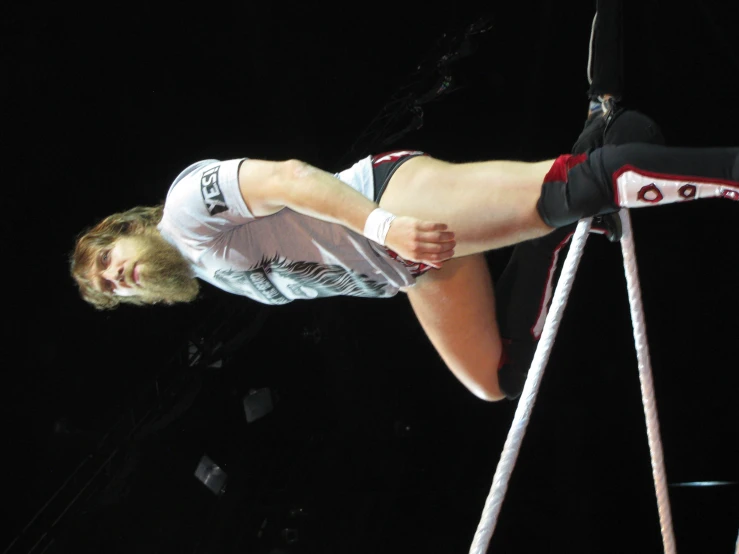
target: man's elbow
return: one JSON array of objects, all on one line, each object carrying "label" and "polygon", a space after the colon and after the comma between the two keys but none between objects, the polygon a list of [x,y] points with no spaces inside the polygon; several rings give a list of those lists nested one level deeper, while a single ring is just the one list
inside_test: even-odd
[{"label": "man's elbow", "polygon": [[290,207],[299,211],[301,207],[306,207],[307,197],[311,195],[314,188],[312,178],[319,170],[306,162],[296,159],[289,159],[280,163],[279,169],[276,173],[275,177],[278,181],[275,185],[275,189],[279,191],[280,198],[286,206]]},{"label": "man's elbow", "polygon": [[299,181],[319,170],[306,162],[296,159],[290,159],[282,162],[282,175],[284,179],[290,182]]}]

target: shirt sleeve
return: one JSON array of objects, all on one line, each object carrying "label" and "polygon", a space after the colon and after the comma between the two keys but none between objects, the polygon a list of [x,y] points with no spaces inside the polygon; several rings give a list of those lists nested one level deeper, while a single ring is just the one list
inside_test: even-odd
[{"label": "shirt sleeve", "polygon": [[205,160],[195,163],[180,173],[171,186],[166,199],[164,211],[165,218],[175,225],[180,233],[191,239],[207,239],[233,228],[256,220],[244,201],[239,188],[238,173],[241,162],[246,158],[225,161],[213,160]]}]

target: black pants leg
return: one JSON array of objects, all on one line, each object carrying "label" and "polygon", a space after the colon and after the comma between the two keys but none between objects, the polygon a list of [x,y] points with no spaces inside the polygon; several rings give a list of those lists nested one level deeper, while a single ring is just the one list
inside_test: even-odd
[{"label": "black pants leg", "polygon": [[621,0],[596,0],[596,14],[591,37],[589,63],[589,78],[591,82],[587,95],[591,98],[609,94],[617,98],[622,98],[624,84],[623,74],[622,13]]},{"label": "black pants leg", "polygon": [[555,228],[567,227],[583,218],[616,212],[621,208],[639,208],[706,198],[725,198],[739,201],[739,147],[679,148],[643,143],[631,143],[620,145],[609,144],[589,152],[586,157],[569,159],[569,164],[552,180],[544,183],[538,205],[540,215],[547,224]]}]

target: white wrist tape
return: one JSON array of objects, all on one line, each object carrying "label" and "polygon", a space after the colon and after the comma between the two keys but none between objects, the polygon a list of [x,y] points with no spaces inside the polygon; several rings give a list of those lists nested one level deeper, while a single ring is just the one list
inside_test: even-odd
[{"label": "white wrist tape", "polygon": [[389,212],[380,208],[375,208],[370,214],[365,222],[364,231],[364,236],[367,238],[384,246],[386,237],[389,231],[390,225],[396,216]]}]

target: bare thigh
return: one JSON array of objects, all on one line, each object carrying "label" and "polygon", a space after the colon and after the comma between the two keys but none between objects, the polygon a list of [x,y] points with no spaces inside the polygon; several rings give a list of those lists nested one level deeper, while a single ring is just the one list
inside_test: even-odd
[{"label": "bare thigh", "polygon": [[475,395],[486,400],[501,400],[504,396],[498,384],[498,366],[502,351],[502,344],[496,318],[493,285],[484,255],[473,255],[448,261],[441,270],[433,270],[419,277],[417,284],[406,291],[416,315],[430,341],[453,374]]},{"label": "bare thigh", "polygon": [[540,219],[536,206],[544,179],[554,160],[539,162],[496,161],[457,164],[446,162],[427,156],[421,156],[409,160],[400,166],[390,180],[380,202],[380,206],[394,213],[447,224],[455,234],[456,245],[455,253],[459,257],[503,247],[547,234],[553,230]]}]

